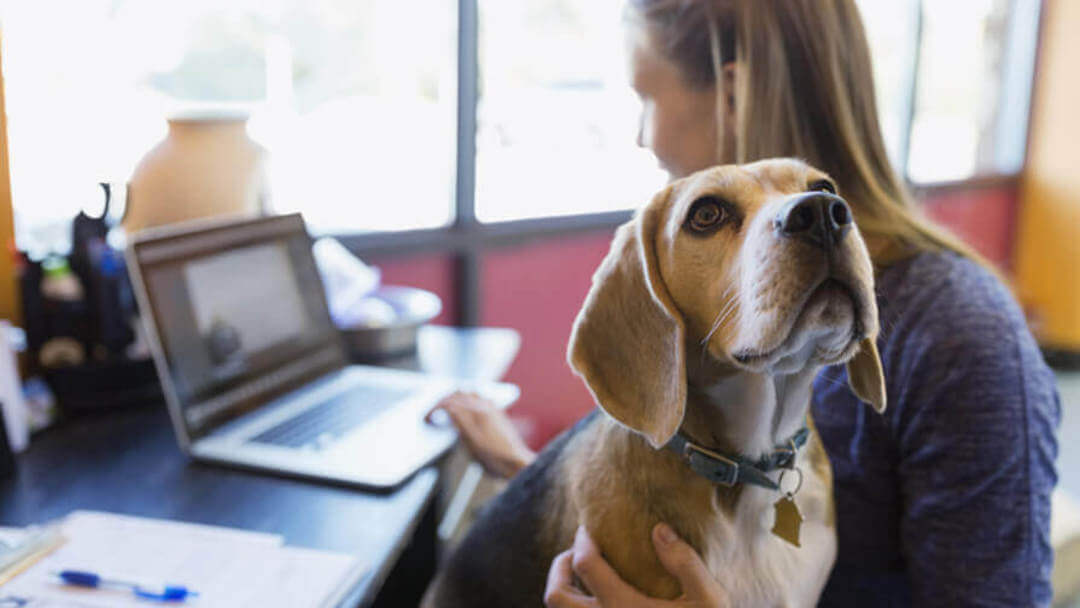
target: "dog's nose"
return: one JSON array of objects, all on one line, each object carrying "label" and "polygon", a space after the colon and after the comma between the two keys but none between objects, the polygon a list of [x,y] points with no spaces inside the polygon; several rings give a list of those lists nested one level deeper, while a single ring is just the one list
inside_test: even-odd
[{"label": "dog's nose", "polygon": [[850,209],[844,200],[833,194],[824,192],[813,192],[795,198],[784,205],[776,216],[774,223],[778,236],[798,238],[822,248],[827,249],[838,245],[850,229],[852,221]]}]

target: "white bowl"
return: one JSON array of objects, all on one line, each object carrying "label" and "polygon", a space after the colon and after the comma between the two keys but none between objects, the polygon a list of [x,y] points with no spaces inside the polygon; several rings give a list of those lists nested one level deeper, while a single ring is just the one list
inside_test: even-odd
[{"label": "white bowl", "polygon": [[419,288],[399,286],[381,286],[367,297],[389,306],[393,315],[380,315],[365,322],[345,327],[339,327],[350,355],[354,360],[363,361],[380,360],[410,354],[416,350],[418,329],[433,319],[442,311],[441,301],[436,294]]}]

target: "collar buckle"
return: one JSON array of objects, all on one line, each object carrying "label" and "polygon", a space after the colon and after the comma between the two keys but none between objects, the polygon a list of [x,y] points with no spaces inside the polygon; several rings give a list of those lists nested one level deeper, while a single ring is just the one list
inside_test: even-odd
[{"label": "collar buckle", "polygon": [[[693,469],[696,469],[692,453],[696,452],[708,459],[724,464],[723,471],[718,467],[710,467],[710,474],[706,476],[712,481],[726,487],[734,487],[739,481],[740,465],[737,461],[725,456],[694,444],[688,441],[683,447],[683,456]],[[724,472],[724,477],[719,476]]]}]

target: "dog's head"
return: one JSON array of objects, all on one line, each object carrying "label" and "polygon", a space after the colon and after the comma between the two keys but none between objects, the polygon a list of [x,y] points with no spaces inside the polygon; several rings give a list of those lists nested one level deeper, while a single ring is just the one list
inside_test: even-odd
[{"label": "dog's head", "polygon": [[852,390],[881,413],[886,407],[882,368],[874,342],[878,329],[871,260],[848,207],[829,176],[796,160],[782,159],[708,169],[668,185],[617,232],[610,251],[594,275],[592,287],[575,322],[568,350],[569,364],[583,378],[600,406],[617,420],[646,436],[655,447],[665,444],[678,429],[684,416],[687,388],[686,353],[697,349],[737,373],[790,374],[846,360]]}]

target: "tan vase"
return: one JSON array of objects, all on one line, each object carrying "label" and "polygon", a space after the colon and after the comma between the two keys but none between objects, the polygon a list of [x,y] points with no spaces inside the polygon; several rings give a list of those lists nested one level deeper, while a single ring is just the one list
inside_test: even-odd
[{"label": "tan vase", "polygon": [[256,215],[264,208],[268,195],[265,167],[266,150],[248,137],[246,130],[247,117],[243,115],[203,114],[170,118],[168,135],[144,156],[136,168],[130,182],[126,214],[123,223],[129,233],[146,228],[199,218],[229,215]]}]

